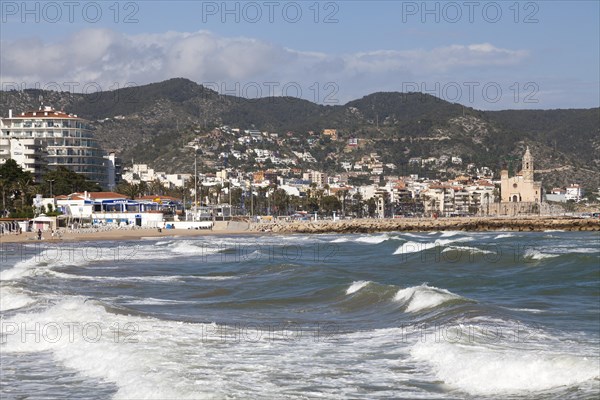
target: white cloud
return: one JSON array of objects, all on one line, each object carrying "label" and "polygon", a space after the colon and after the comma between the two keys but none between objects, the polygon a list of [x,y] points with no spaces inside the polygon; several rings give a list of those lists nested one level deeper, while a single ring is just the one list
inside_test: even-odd
[{"label": "white cloud", "polygon": [[[139,85],[177,77],[185,77],[200,83],[207,82],[282,82],[299,82],[306,90],[314,83],[336,82],[340,89],[340,98],[344,101],[378,90],[402,90],[396,83],[408,79],[435,80],[437,76],[470,73],[475,81],[482,71],[519,65],[528,57],[528,51],[499,48],[490,43],[455,45],[430,49],[396,50],[378,50],[345,54],[331,54],[298,51],[263,41],[244,37],[221,37],[206,31],[129,35],[106,29],[87,29],[54,43],[47,43],[39,39],[5,41],[1,42],[0,80],[5,84],[15,82],[22,86],[33,87],[36,83],[42,87],[48,82],[80,82],[82,86],[89,82],[96,82],[104,89],[114,87],[114,83],[132,82]],[[313,98],[314,93],[303,97],[313,100],[322,100],[321,96]]]}]

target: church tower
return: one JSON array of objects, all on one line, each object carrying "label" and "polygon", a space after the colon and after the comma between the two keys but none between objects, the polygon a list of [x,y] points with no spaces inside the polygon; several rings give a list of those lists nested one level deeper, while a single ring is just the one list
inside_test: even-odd
[{"label": "church tower", "polygon": [[527,145],[526,151],[523,157],[522,162],[522,173],[524,182],[534,182],[534,173],[533,158],[529,150],[529,148]]}]

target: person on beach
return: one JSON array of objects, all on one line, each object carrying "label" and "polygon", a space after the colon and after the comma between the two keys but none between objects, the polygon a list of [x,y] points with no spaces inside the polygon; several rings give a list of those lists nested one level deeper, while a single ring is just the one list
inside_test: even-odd
[{"label": "person on beach", "polygon": [[41,229],[38,229],[37,236],[39,241],[40,240],[42,239],[42,233]]}]

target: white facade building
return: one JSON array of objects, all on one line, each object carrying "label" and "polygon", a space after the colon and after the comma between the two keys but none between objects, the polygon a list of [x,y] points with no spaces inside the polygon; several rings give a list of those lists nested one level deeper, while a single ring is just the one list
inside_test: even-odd
[{"label": "white facade building", "polygon": [[46,161],[45,159],[46,153],[41,139],[35,138],[21,138],[0,136],[0,163],[5,163],[8,159],[12,159],[26,171],[32,173],[37,183],[41,182],[41,178]]},{"label": "white facade building", "polygon": [[578,202],[583,198],[584,192],[583,188],[580,185],[576,184],[572,184],[572,185],[566,188],[566,190],[565,197],[567,201],[569,200],[573,200],[576,202]]},{"label": "white facade building", "polygon": [[[26,160],[22,167],[27,169],[32,168],[32,159],[43,157],[46,161],[49,169],[55,169],[61,166],[82,175],[86,178],[107,188],[109,182],[107,161],[104,157],[105,153],[98,144],[87,121],[72,114],[54,110],[50,107],[44,107],[39,110],[24,112],[14,116],[10,109],[8,118],[0,119],[0,139],[36,139],[40,140],[41,148],[47,153],[28,154],[30,161],[28,165]],[[35,151],[36,145],[30,140],[21,143],[27,151]],[[34,167],[34,174],[38,174]]]}]

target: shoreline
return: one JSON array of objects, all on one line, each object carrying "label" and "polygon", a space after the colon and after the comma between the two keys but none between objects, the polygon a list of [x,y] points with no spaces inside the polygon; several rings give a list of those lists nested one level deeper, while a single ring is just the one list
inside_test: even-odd
[{"label": "shoreline", "polygon": [[147,229],[125,230],[113,230],[94,232],[80,233],[65,231],[60,238],[56,237],[51,237],[49,232],[45,232],[42,236],[42,240],[37,240],[37,234],[34,232],[29,232],[18,235],[6,235],[0,236],[0,243],[27,243],[31,244],[42,243],[53,243],[51,244],[70,242],[105,241],[126,241],[150,239],[189,237],[210,236],[239,235],[255,235],[262,232],[257,232],[234,230],[196,230],[180,229],[167,230],[163,229],[161,233],[155,228],[149,228]]},{"label": "shoreline", "polygon": [[61,238],[51,237],[49,232],[44,233],[42,240],[37,240],[36,232],[30,232],[19,235],[0,235],[0,243],[60,243],[65,242],[138,240],[162,238],[171,238],[209,236],[244,236],[276,234],[357,234],[387,232],[411,232],[454,231],[481,232],[493,231],[504,232],[539,232],[549,230],[600,232],[600,219],[584,219],[541,217],[503,218],[470,217],[468,218],[408,219],[363,219],[332,221],[308,221],[263,223],[249,224],[247,229],[225,229],[203,230],[176,229],[159,231],[155,228],[150,228],[131,230],[114,230],[79,233],[64,230]]}]

